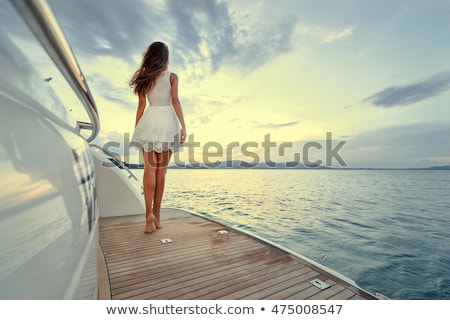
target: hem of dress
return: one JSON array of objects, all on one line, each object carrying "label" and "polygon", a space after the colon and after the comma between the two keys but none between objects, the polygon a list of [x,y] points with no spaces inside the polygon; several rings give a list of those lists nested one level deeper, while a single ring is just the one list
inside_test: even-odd
[{"label": "hem of dress", "polygon": [[143,150],[146,152],[150,152],[155,151],[153,152],[160,153],[165,152],[169,150],[173,152],[176,152],[182,150],[180,143],[172,142],[153,141],[151,140],[135,140],[131,141],[130,146],[132,146],[136,147],[141,150]]}]

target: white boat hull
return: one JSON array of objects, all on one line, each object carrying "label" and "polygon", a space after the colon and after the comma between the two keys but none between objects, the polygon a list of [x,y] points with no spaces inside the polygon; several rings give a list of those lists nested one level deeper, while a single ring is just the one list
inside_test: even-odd
[{"label": "white boat hull", "polygon": [[61,103],[46,81],[42,79],[28,59],[30,52],[24,52],[17,47],[11,35],[3,25],[0,32],[0,116],[0,299],[97,299],[97,280],[98,212],[97,190],[94,162],[87,140],[67,121],[68,108]]}]

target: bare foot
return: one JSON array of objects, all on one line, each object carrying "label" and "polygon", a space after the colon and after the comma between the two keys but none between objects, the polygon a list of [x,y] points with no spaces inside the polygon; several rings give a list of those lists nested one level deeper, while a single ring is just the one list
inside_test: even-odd
[{"label": "bare foot", "polygon": [[155,220],[153,221],[155,221],[155,225],[157,229],[162,229],[163,227],[163,226],[160,222],[160,212],[153,212]]},{"label": "bare foot", "polygon": [[157,229],[162,229],[163,227],[163,226],[160,222],[155,219],[155,225]]},{"label": "bare foot", "polygon": [[155,220],[155,219],[153,215],[154,214],[150,214],[146,219],[146,227],[144,232],[147,233],[152,233],[152,232],[156,231]]}]

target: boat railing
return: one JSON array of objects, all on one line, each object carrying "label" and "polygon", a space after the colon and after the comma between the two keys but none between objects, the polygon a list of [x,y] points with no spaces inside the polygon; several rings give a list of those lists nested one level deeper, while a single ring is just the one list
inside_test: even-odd
[{"label": "boat railing", "polygon": [[14,0],[10,1],[24,20],[60,71],[85,108],[91,122],[87,122],[77,121],[76,130],[86,129],[91,131],[90,136],[86,139],[89,143],[99,134],[100,126],[98,112],[95,102],[85,79],[71,48],[68,43],[58,23],[46,1]]},{"label": "boat railing", "polygon": [[90,144],[90,147],[97,149],[103,152],[110,160],[112,165],[114,165],[120,168],[120,169],[124,169],[129,174],[128,177],[129,179],[134,178],[137,182],[138,180],[138,179],[130,169],[124,163],[119,160],[116,159],[116,155],[95,144]]}]

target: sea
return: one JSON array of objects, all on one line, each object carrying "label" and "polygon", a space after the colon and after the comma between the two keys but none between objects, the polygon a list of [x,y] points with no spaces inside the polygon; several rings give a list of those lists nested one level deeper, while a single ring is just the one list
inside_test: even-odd
[{"label": "sea", "polygon": [[[353,280],[362,288],[372,293],[380,293],[390,299],[399,300],[450,300],[450,170],[348,170],[334,169],[186,169],[168,168],[162,207],[176,208],[206,216],[264,238],[317,262]],[[133,169],[141,184],[143,169]]]}]

